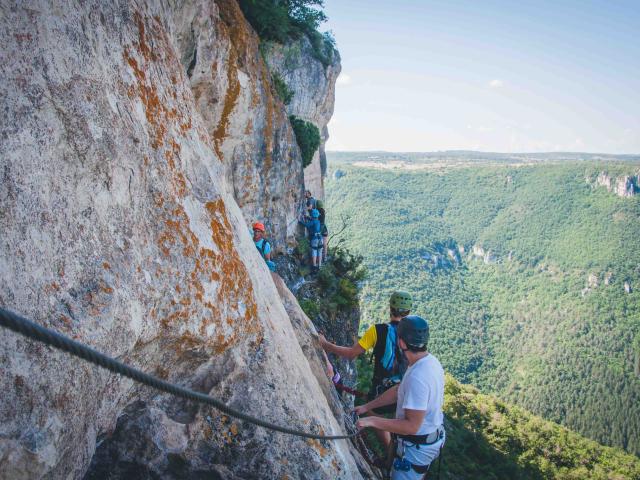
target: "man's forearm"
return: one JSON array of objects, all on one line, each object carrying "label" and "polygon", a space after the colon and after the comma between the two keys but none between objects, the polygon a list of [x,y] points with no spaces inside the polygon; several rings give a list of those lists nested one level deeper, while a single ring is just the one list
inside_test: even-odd
[{"label": "man's forearm", "polygon": [[406,419],[389,419],[382,417],[372,417],[369,421],[372,427],[385,431],[402,435],[414,435],[418,431],[419,425],[418,426]]},{"label": "man's forearm", "polygon": [[328,342],[322,346],[325,350],[330,352],[341,357],[349,359],[355,358],[351,347],[347,347],[339,346]]}]

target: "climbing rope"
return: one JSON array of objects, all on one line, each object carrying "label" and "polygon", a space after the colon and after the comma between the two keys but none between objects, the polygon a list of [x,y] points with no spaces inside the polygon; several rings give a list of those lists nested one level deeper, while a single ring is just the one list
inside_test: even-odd
[{"label": "climbing rope", "polygon": [[356,436],[358,432],[347,435],[322,435],[310,433],[281,426],[251,416],[234,409],[212,397],[165,381],[136,369],[52,330],[48,329],[0,307],[0,326],[4,327],[31,339],[44,343],[108,370],[126,377],[161,391],[193,401],[210,405],[228,415],[266,428],[284,433],[311,439],[330,440],[348,439]]},{"label": "climbing rope", "polygon": [[355,389],[348,387],[345,385],[337,383],[334,383],[335,388],[340,391],[343,391],[360,398],[365,398],[369,395],[365,392],[359,391]]},{"label": "climbing rope", "polygon": [[376,471],[378,471],[378,475],[385,478],[385,468],[382,467],[381,463],[385,463],[383,459],[378,459],[376,455],[371,450],[367,445],[362,431],[358,431],[356,424],[359,417],[354,411],[349,415],[345,414],[344,417],[347,430],[355,433],[354,437],[351,439],[355,448],[356,448],[362,457],[369,466]]}]

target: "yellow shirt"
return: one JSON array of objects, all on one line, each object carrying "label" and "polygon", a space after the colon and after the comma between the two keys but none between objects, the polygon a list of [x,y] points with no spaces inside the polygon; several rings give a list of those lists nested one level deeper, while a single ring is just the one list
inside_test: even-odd
[{"label": "yellow shirt", "polygon": [[371,325],[362,337],[359,339],[358,343],[365,351],[373,348],[377,341],[377,333],[375,325]]}]

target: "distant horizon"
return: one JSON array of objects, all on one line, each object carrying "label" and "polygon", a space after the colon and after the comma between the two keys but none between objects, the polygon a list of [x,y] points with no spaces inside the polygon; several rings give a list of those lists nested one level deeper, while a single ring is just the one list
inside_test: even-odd
[{"label": "distant horizon", "polygon": [[350,150],[326,149],[324,153],[380,153],[403,154],[429,154],[452,153],[478,153],[487,154],[510,155],[543,155],[554,154],[577,155],[588,155],[592,156],[597,155],[635,157],[640,157],[640,152],[636,153],[621,153],[599,152],[573,151],[518,151],[514,152],[460,149],[435,150],[413,151],[389,150],[374,149]]}]

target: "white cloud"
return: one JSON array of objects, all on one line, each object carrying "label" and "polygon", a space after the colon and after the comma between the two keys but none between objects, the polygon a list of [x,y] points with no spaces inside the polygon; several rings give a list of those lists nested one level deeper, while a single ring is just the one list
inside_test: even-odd
[{"label": "white cloud", "polygon": [[504,82],[502,80],[498,79],[494,79],[489,82],[489,86],[492,88],[500,88],[504,86]]},{"label": "white cloud", "polygon": [[347,85],[351,83],[351,78],[348,74],[342,73],[338,76],[338,77],[336,81],[336,85]]}]

